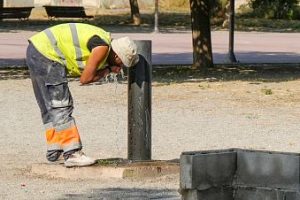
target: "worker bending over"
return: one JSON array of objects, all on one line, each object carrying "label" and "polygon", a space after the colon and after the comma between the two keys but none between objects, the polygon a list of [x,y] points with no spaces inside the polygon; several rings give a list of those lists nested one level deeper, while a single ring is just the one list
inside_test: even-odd
[{"label": "worker bending over", "polygon": [[73,100],[68,85],[67,74],[74,76],[80,76],[80,84],[86,84],[97,81],[112,72],[118,74],[123,66],[130,67],[136,65],[139,60],[135,43],[127,37],[116,39],[112,39],[109,33],[100,28],[91,25],[80,23],[67,23],[54,26],[36,34],[29,39],[26,59],[29,70],[36,99],[40,109],[43,123],[46,131],[47,147],[47,152],[46,156],[49,161],[56,162],[62,154],[64,158],[64,163],[66,167],[84,166],[95,164],[95,159],[88,157],[81,151],[82,147],[80,136],[74,118],[72,117],[73,107]]}]

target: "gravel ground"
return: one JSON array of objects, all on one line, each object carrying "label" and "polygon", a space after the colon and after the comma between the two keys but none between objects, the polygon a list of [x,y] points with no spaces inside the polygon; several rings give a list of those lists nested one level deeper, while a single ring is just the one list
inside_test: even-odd
[{"label": "gravel ground", "polygon": [[[179,158],[181,152],[212,149],[237,148],[257,149],[294,152],[300,152],[300,129],[298,121],[300,112],[300,80],[266,82],[254,81],[228,81],[177,83],[168,84],[153,82],[152,141],[153,159],[172,159]],[[35,176],[29,173],[30,167],[33,163],[45,162],[45,155],[46,147],[44,133],[39,111],[32,90],[30,79],[25,77],[17,79],[0,79],[0,128],[1,132],[0,143],[1,148],[0,177],[0,199],[153,199],[180,199],[177,189],[179,188],[179,176],[170,176],[157,179],[137,180],[125,180],[111,179],[98,181],[84,180],[75,181],[60,179],[53,179]],[[126,157],[127,153],[127,86],[125,82],[118,84],[110,83],[81,86],[76,80],[69,83],[75,103],[74,113],[83,142],[86,154],[96,158]]]}]

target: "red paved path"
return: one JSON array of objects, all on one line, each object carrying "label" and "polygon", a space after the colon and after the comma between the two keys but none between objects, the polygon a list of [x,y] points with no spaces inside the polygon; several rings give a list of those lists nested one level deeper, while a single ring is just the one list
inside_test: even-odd
[{"label": "red paved path", "polygon": [[[243,63],[300,63],[300,33],[271,33],[249,32],[236,32],[235,53],[238,60]],[[192,64],[192,47],[191,32],[186,32],[184,33],[172,33],[164,34],[160,33],[156,34],[152,33],[112,33],[113,37],[129,36],[133,39],[140,40],[152,40],[153,44],[153,64]],[[27,38],[34,34],[36,32],[24,31],[17,32],[0,32],[0,66],[24,63],[27,42]],[[212,32],[213,45],[214,61],[216,63],[225,63],[228,46],[228,32],[224,31]]]}]

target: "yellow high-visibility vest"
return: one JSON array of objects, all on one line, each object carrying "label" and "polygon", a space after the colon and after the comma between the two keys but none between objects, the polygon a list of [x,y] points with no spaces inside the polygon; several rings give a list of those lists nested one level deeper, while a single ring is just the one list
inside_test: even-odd
[{"label": "yellow high-visibility vest", "polygon": [[89,57],[91,53],[87,46],[89,39],[95,35],[99,36],[103,40],[108,44],[109,50],[107,54],[105,59],[99,64],[98,69],[103,68],[106,62],[111,46],[111,37],[109,32],[107,32],[100,28],[91,25],[79,23],[68,23],[54,26],[43,31],[31,37],[29,40],[35,47],[39,52],[49,59],[60,63],[66,66],[67,70],[70,75],[76,76],[81,75],[81,72],[84,68]]}]

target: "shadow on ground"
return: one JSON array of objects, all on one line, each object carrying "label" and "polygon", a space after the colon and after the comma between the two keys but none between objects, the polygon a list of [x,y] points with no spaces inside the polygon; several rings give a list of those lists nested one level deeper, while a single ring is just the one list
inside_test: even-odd
[{"label": "shadow on ground", "polygon": [[179,194],[176,190],[160,189],[137,188],[105,188],[103,189],[95,189],[90,192],[91,193],[81,194],[67,194],[63,197],[58,199],[60,200],[75,199],[82,200],[86,199],[109,200],[118,200],[122,199],[127,200],[145,200],[152,199],[173,200],[177,200],[181,199]]},{"label": "shadow on ground", "polygon": [[[236,51],[235,54],[236,58],[241,65],[246,64],[251,62],[259,64],[260,63],[268,63],[268,65],[272,65],[273,62],[276,66],[279,63],[288,63],[293,64],[300,63],[300,56],[298,53],[288,52],[272,52],[248,51],[242,52]],[[152,60],[154,65],[165,64],[163,65],[179,64],[183,64],[188,65],[192,64],[193,60],[193,56],[192,52],[185,52],[183,53],[153,53]],[[227,53],[218,53],[214,52],[213,54],[214,64],[225,64],[229,62],[228,55]],[[1,59],[0,62],[1,64]]]},{"label": "shadow on ground", "polygon": [[162,67],[153,70],[153,81],[163,84],[181,83],[188,82],[200,82],[207,81],[211,82],[222,81],[248,81],[271,82],[280,82],[296,80],[300,79],[300,68],[299,64],[291,65],[293,64],[277,64],[279,65],[274,64],[268,65],[269,64],[248,65],[238,64],[236,65],[217,65],[204,71],[203,70],[193,69],[189,66],[179,66],[167,69]]},{"label": "shadow on ground", "polygon": [[[280,82],[296,80],[300,80],[300,64],[247,64],[227,65],[221,64],[223,65],[216,65],[212,68],[210,68],[205,71],[194,69],[189,65],[165,66],[154,66],[152,76],[152,80],[160,85],[168,85],[174,83],[196,82],[231,81],[248,81],[271,82]],[[8,68],[4,69],[0,69],[0,80],[19,79],[25,79],[29,78],[29,73],[27,68]],[[71,81],[78,80],[73,78],[69,80]],[[125,69],[125,76],[127,74]]]}]

